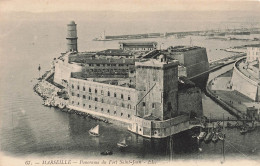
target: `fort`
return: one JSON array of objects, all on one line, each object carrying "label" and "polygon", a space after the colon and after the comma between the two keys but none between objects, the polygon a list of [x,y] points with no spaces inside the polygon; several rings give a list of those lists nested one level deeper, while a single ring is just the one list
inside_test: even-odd
[{"label": "fort", "polygon": [[208,70],[209,65],[205,48],[194,46],[180,46],[170,47],[164,50],[157,50],[157,42],[145,42],[119,43],[119,49],[111,49],[95,52],[78,52],[77,43],[77,31],[75,22],[73,21],[68,24],[67,47],[66,53],[62,53],[60,57],[54,60],[53,65],[53,83],[58,85],[64,87],[63,91],[67,94],[68,98],[64,103],[67,108],[90,114],[96,116],[115,120],[127,124],[128,130],[145,137],[154,138],[162,138],[188,130],[190,127],[189,121],[193,118],[203,116],[201,91],[194,83],[188,80],[188,78]]}]

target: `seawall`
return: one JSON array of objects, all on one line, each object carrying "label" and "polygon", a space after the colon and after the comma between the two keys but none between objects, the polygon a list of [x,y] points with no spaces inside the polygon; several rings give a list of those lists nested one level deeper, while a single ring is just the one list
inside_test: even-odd
[{"label": "seawall", "polygon": [[251,99],[255,101],[257,101],[259,95],[258,94],[259,85],[257,81],[250,78],[242,73],[239,68],[239,64],[243,62],[242,61],[246,59],[247,58],[243,58],[236,61],[236,63],[234,65],[233,75],[231,80],[232,86],[232,90],[236,90],[245,95]]}]

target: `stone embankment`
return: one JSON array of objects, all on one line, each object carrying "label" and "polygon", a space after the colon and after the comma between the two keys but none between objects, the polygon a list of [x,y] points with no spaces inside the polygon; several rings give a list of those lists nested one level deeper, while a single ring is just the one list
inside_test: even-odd
[{"label": "stone embankment", "polygon": [[206,87],[206,93],[211,99],[217,103],[226,110],[232,115],[239,119],[247,117],[245,115],[245,114],[236,109],[232,107],[224,101],[219,97],[217,96],[211,91],[210,86],[211,85],[213,80],[211,80]]}]

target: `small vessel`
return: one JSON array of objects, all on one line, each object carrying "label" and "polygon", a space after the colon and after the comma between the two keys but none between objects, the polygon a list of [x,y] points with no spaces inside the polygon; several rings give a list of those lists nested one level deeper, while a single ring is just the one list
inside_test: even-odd
[{"label": "small vessel", "polygon": [[[211,140],[213,136],[213,131],[212,131],[214,127],[214,122],[213,125],[213,127],[210,132],[210,128],[208,126],[208,131],[206,136],[204,140],[206,142],[204,143],[209,143]],[[210,124],[211,115],[210,113],[209,124]]]},{"label": "small vessel", "polygon": [[206,143],[209,143],[212,139],[214,135],[213,132],[210,131],[210,133],[209,131],[204,140]]},{"label": "small vessel", "polygon": [[100,153],[102,155],[112,155],[114,153],[112,151],[108,150],[105,151]]},{"label": "small vessel", "polygon": [[247,133],[248,131],[249,130],[245,127],[244,127],[240,130],[240,134],[243,135]]},{"label": "small vessel", "polygon": [[219,140],[222,140],[223,141],[225,137],[225,134],[221,133],[219,133],[218,136]]},{"label": "small vessel", "polygon": [[248,129],[249,133],[250,132],[255,130],[257,128],[254,126],[250,127]]},{"label": "small vessel", "polygon": [[99,125],[95,126],[97,127],[92,128],[89,130],[89,134],[93,136],[99,136]]},{"label": "small vessel", "polygon": [[213,133],[212,142],[214,143],[218,142],[219,136],[218,138],[218,133],[216,132]]},{"label": "small vessel", "polygon": [[126,140],[124,138],[124,140],[118,143],[117,144],[118,147],[121,148],[125,148],[129,145],[126,144]]},{"label": "small vessel", "polygon": [[254,122],[252,122],[252,126],[248,127],[248,132],[251,132],[255,130],[256,129],[256,125],[255,127]]},{"label": "small vessel", "polygon": [[199,136],[196,138],[199,140],[203,140],[206,135],[207,135],[206,132],[200,132]]},{"label": "small vessel", "polygon": [[227,126],[225,127],[229,128],[233,128],[232,124],[229,122],[227,122]]}]

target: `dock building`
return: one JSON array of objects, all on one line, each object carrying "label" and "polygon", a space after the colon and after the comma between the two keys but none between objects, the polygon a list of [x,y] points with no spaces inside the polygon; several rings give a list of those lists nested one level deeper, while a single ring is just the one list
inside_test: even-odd
[{"label": "dock building", "polygon": [[[189,122],[191,117],[198,117],[203,116],[201,92],[194,84],[184,77],[180,77],[178,73],[180,61],[172,56],[173,54],[167,50],[162,51],[142,49],[138,51],[125,49],[109,49],[104,51],[94,52],[76,52],[72,50],[62,55],[55,63],[54,81],[66,87],[69,95],[69,101],[67,107],[73,109],[109,119],[112,119],[124,123],[128,125],[128,130],[146,137],[153,138],[163,138],[189,129]],[[185,60],[189,59],[190,53],[177,56],[184,58],[181,62],[185,64]],[[193,49],[184,48],[188,51]],[[200,49],[194,47],[193,50]],[[194,59],[191,61],[199,62]]]}]

